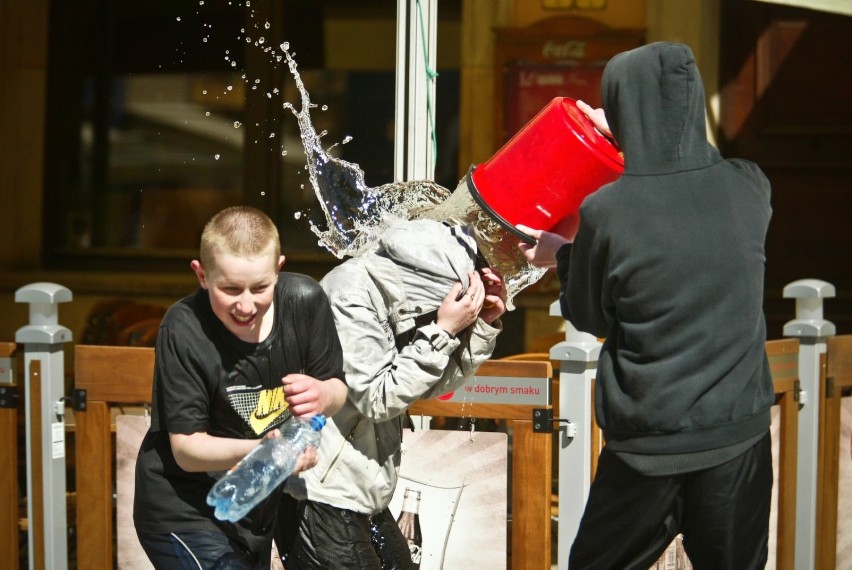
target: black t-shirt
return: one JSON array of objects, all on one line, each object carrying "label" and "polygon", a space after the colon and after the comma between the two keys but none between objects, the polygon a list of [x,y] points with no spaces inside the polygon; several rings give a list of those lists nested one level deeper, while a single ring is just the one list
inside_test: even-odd
[{"label": "black t-shirt", "polygon": [[184,530],[213,530],[219,528],[254,552],[269,545],[277,503],[277,492],[235,524],[216,520],[205,498],[220,473],[186,472],[177,465],[170,447],[169,434],[205,432],[213,436],[247,439],[257,438],[290,418],[281,380],[287,374],[300,372],[319,379],[344,378],[342,352],[327,297],[315,280],[300,274],[281,273],[276,286],[273,329],[262,343],[244,342],[228,331],[211,310],[208,291],[202,289],[173,305],[164,317],[157,339],[152,401],[151,427],[143,441],[137,460],[134,507],[134,523],[141,532],[168,533]]}]

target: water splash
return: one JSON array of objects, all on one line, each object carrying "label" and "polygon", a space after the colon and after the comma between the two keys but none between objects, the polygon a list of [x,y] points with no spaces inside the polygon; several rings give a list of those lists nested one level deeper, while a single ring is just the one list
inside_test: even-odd
[{"label": "water splash", "polygon": [[318,134],[311,121],[310,110],[317,107],[311,100],[299,74],[297,64],[289,52],[287,44],[282,44],[282,50],[301,97],[301,108],[297,109],[291,102],[285,102],[284,107],[296,117],[305,154],[310,182],[318,198],[325,217],[327,229],[323,230],[312,221],[311,230],[318,236],[320,244],[339,258],[357,255],[372,244],[389,225],[397,221],[410,219],[419,213],[445,200],[450,194],[447,189],[431,181],[395,182],[372,188],[366,185],[363,171],[357,165],[332,156],[321,144],[321,138],[326,132]]},{"label": "water splash", "polygon": [[[298,124],[310,182],[325,218],[324,229],[315,220],[309,220],[310,229],[318,238],[318,243],[337,257],[356,256],[372,245],[388,226],[398,221],[423,218],[473,225],[479,248],[491,266],[503,276],[507,291],[507,309],[514,310],[513,298],[521,291],[541,279],[547,271],[529,265],[517,246],[519,239],[501,226],[477,205],[467,190],[464,178],[453,193],[431,180],[394,182],[375,187],[367,186],[363,172],[358,165],[333,156],[331,152],[339,143],[324,148],[321,140],[327,131],[317,132],[311,120],[311,109],[319,107],[312,102],[298,71],[298,65],[286,42],[279,46],[280,54],[274,57],[279,62],[283,54],[300,95],[300,108],[288,101],[282,105],[293,114]],[[341,144],[348,144],[353,139],[348,135]]]},{"label": "water splash", "polygon": [[[492,267],[503,275],[507,291],[507,309],[514,310],[513,299],[517,294],[543,277],[547,271],[529,265],[517,246],[519,238],[501,226],[477,205],[467,190],[464,178],[453,193],[430,180],[395,182],[372,188],[366,185],[363,171],[357,165],[335,157],[330,153],[337,147],[353,140],[348,136],[324,149],[321,140],[327,131],[317,132],[311,120],[311,109],[328,110],[328,105],[318,106],[312,102],[299,73],[294,53],[290,51],[289,43],[285,42],[276,47],[264,39],[260,27],[269,30],[268,21],[253,26],[261,35],[253,41],[241,28],[246,43],[252,43],[266,54],[271,65],[277,65],[286,60],[300,95],[300,109],[290,102],[284,102],[282,106],[293,114],[298,123],[310,184],[319,202],[324,222],[308,219],[310,229],[318,238],[318,244],[337,257],[356,256],[374,243],[388,226],[399,220],[425,218],[472,225],[480,251]],[[251,80],[244,75],[243,79],[250,88],[256,87],[260,79]],[[237,64],[228,52],[225,59]],[[288,151],[282,148],[281,155],[286,156]],[[238,128],[242,125],[235,122],[233,127]],[[271,93],[279,93],[275,87]]]}]

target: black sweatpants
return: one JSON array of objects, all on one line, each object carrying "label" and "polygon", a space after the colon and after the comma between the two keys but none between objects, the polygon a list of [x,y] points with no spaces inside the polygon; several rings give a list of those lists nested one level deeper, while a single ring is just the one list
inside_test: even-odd
[{"label": "black sweatpants", "polygon": [[709,469],[679,475],[654,477],[642,475],[626,465],[613,453],[604,448],[577,535],[569,556],[569,569],[620,570],[647,570],[658,558],[678,533],[684,534],[683,546],[695,569],[729,569],[744,570],[764,568],[768,554],[768,529],[773,479],[770,436],[768,432],[757,444],[731,461]]},{"label": "black sweatpants", "polygon": [[150,561],[157,570],[269,570],[271,559],[271,546],[257,553],[251,553],[221,532],[211,531],[183,531],[167,534],[151,534],[137,531],[138,538]]},{"label": "black sweatpants", "polygon": [[312,501],[299,501],[299,516],[298,533],[285,565],[287,570],[412,570],[417,567],[412,563],[409,548],[390,511],[386,509],[376,515],[370,516]]}]

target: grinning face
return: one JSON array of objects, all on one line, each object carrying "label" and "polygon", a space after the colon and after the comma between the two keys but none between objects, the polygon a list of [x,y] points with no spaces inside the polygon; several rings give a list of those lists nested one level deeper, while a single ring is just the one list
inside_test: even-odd
[{"label": "grinning face", "polygon": [[274,293],[279,271],[284,262],[284,256],[280,256],[276,263],[272,251],[255,257],[243,257],[221,253],[216,255],[216,266],[207,272],[196,259],[191,265],[202,287],[208,291],[213,312],[228,330],[243,341],[257,343],[265,339],[272,329],[274,311],[270,311],[274,304]]}]

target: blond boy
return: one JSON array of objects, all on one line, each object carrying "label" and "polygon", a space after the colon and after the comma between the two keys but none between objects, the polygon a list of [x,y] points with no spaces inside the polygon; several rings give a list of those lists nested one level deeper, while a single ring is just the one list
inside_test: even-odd
[{"label": "blond boy", "polygon": [[[223,210],[208,222],[201,237],[200,258],[190,263],[201,288],[171,307],[162,321],[157,340],[150,429],[141,447],[137,463],[134,520],[139,539],[156,568],[269,568],[271,536],[279,496],[276,492],[234,525],[215,519],[205,497],[218,476],[255,447],[263,436],[273,435],[290,416],[330,415],[342,406],[346,396],[341,348],[326,295],[311,277],[280,271],[284,262],[277,228],[263,212],[251,207],[238,206]],[[312,449],[301,457],[297,470],[309,469],[317,460]]]}]

